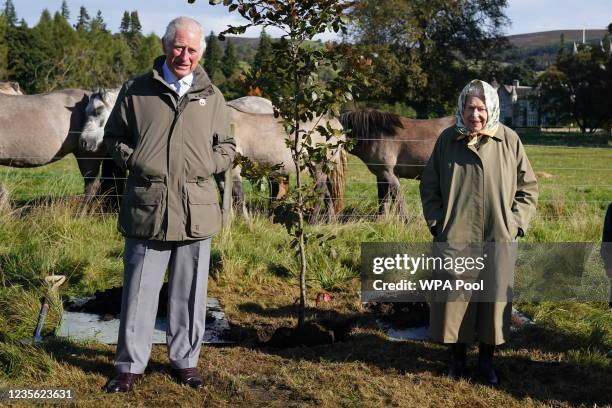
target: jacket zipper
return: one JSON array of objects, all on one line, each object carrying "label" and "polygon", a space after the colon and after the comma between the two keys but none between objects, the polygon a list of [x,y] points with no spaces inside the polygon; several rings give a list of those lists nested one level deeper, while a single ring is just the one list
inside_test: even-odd
[{"label": "jacket zipper", "polygon": [[[185,109],[189,101],[187,98],[187,103],[183,103],[184,98],[188,96],[188,94],[186,94],[180,97],[174,110],[174,118],[171,125],[168,137],[167,168],[166,173],[168,174],[168,178],[166,182],[167,197],[166,198],[166,205],[167,209],[165,213],[166,223],[167,228],[164,234],[164,240],[167,236],[167,229],[169,225],[168,214],[169,214],[168,205],[169,197],[168,197],[170,189],[168,185],[170,177],[170,140],[172,139],[174,131],[176,124],[182,113]],[[182,195],[184,185],[181,182],[179,189]]]}]

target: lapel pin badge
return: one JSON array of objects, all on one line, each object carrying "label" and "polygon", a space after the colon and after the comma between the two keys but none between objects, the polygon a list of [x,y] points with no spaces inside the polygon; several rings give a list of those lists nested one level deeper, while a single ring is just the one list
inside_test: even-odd
[{"label": "lapel pin badge", "polygon": [[206,104],[206,99],[199,99],[199,105],[201,106],[205,106]]}]

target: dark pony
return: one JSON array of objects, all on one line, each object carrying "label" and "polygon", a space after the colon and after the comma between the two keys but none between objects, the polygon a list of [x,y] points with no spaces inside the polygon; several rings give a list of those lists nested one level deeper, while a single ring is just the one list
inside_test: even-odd
[{"label": "dark pony", "polygon": [[420,120],[405,118],[393,113],[383,112],[375,110],[357,110],[345,112],[341,116],[340,121],[349,138],[355,140],[354,148],[349,152],[360,158],[377,178],[379,214],[388,214],[391,202],[395,203],[402,218],[406,216],[405,204],[403,198],[399,178],[415,179],[419,178],[430,156],[436,141],[443,130],[455,124],[455,118],[451,116],[436,119]]}]

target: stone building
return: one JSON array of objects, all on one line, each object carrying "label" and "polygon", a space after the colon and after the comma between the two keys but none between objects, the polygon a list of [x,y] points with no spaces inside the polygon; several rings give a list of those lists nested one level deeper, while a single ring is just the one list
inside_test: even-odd
[{"label": "stone building", "polygon": [[512,85],[500,85],[494,80],[491,85],[497,90],[500,103],[500,121],[504,124],[511,127],[538,127],[543,125],[538,111],[537,90],[529,86],[521,86],[518,80],[514,80]]}]

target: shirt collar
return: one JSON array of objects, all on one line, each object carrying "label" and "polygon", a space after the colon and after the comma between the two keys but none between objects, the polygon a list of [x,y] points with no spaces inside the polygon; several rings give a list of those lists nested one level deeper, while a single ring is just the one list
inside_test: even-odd
[{"label": "shirt collar", "polygon": [[186,76],[178,80],[175,76],[170,70],[167,64],[167,61],[164,61],[162,68],[163,77],[166,82],[170,84],[176,84],[180,82],[181,88],[184,87],[187,89],[191,87],[194,77],[193,72]]}]

